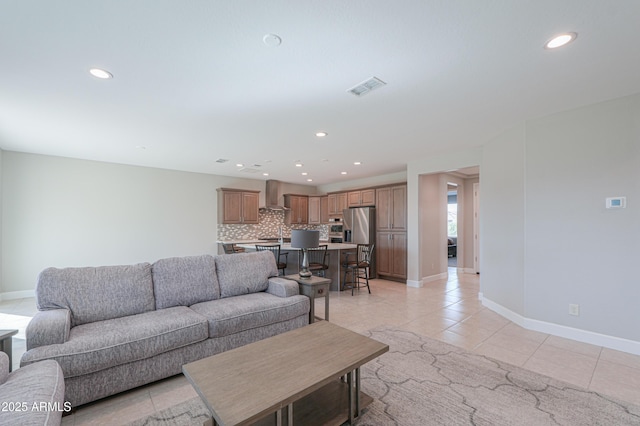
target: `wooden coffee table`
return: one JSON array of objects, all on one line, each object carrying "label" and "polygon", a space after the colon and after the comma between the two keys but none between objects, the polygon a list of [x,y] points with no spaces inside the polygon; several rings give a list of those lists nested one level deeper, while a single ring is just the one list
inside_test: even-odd
[{"label": "wooden coffee table", "polygon": [[[183,366],[184,373],[212,414],[214,424],[224,425],[273,424],[280,425],[283,421],[290,425],[341,424],[347,421],[351,423],[372,400],[360,391],[360,366],[390,350],[387,345],[325,321],[321,321],[301,328],[218,354]],[[346,382],[341,380],[346,375]]]}]

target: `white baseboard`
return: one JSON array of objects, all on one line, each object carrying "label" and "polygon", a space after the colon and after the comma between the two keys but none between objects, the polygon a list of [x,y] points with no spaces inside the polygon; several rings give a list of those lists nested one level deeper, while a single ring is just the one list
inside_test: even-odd
[{"label": "white baseboard", "polygon": [[444,272],[442,273],[422,278],[421,281],[423,285],[428,283],[431,282],[442,280],[447,280],[448,278],[448,272]]},{"label": "white baseboard", "polygon": [[557,336],[625,352],[637,355],[640,355],[640,342],[616,337],[579,329],[542,321],[524,317],[490,300],[483,297],[481,292],[479,295],[484,306],[501,315],[520,326],[527,329]]},{"label": "white baseboard", "polygon": [[35,297],[35,290],[25,290],[23,291],[19,291],[0,293],[0,301],[8,300],[12,300],[33,297]]},{"label": "white baseboard", "polygon": [[423,285],[422,281],[411,280],[407,280],[406,283],[406,284],[408,287],[419,288],[423,287]]}]

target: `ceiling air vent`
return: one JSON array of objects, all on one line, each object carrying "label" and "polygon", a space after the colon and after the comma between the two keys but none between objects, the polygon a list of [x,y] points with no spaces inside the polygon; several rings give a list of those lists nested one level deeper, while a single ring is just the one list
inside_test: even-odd
[{"label": "ceiling air vent", "polygon": [[214,161],[217,163],[225,163],[229,161],[228,159],[227,159],[220,158]]},{"label": "ceiling air vent", "polygon": [[372,77],[347,90],[347,91],[359,97],[365,95],[371,91],[383,86],[387,84],[376,77]]}]

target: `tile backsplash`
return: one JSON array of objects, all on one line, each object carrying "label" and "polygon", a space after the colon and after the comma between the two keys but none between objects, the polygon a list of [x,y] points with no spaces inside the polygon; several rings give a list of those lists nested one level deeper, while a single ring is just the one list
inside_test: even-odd
[{"label": "tile backsplash", "polygon": [[280,210],[268,210],[264,209],[259,211],[259,224],[217,224],[217,231],[218,240],[222,241],[241,240],[249,240],[258,239],[262,237],[279,237],[279,230],[282,226],[283,238],[290,238],[292,229],[303,229],[320,230],[320,240],[328,240],[328,225],[289,225],[284,223],[284,211]]}]

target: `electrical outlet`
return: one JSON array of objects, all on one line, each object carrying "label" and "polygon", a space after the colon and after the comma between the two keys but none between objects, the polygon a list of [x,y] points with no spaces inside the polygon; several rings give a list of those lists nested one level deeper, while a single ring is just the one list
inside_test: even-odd
[{"label": "electrical outlet", "polygon": [[569,313],[570,315],[579,316],[579,305],[577,304],[569,304]]}]

